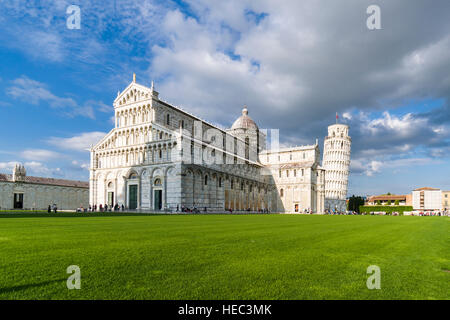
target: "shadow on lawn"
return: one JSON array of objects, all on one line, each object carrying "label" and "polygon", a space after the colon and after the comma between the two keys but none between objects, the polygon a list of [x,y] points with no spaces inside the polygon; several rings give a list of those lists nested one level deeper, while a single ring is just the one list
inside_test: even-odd
[{"label": "shadow on lawn", "polygon": [[28,284],[16,286],[8,287],[4,288],[0,288],[0,294],[10,293],[12,292],[24,290],[32,288],[44,286],[55,283],[60,282],[64,282],[68,279],[65,278],[61,278],[63,279],[51,280],[38,283]]}]

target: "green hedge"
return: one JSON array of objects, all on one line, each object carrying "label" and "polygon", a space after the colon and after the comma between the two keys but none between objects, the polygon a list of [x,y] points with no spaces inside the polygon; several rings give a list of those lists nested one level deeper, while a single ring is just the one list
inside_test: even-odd
[{"label": "green hedge", "polygon": [[413,211],[413,207],[411,206],[394,206],[390,205],[392,206],[361,206],[359,207],[360,213],[380,212],[384,212],[388,213],[397,212],[403,214],[406,210],[406,212]]}]

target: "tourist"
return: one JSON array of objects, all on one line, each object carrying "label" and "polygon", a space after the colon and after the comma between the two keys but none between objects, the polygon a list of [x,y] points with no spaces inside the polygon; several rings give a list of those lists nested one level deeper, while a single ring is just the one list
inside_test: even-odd
[{"label": "tourist", "polygon": [[52,206],[48,205],[48,213],[51,213],[51,207]]}]

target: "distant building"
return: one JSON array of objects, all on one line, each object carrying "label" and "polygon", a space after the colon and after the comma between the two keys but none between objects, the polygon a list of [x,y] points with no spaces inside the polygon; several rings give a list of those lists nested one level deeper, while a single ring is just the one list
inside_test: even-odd
[{"label": "distant building", "polygon": [[450,210],[450,191],[442,191],[442,205],[444,210]]},{"label": "distant building", "polygon": [[398,205],[401,206],[412,206],[412,196],[413,195],[410,194],[406,195],[384,195],[372,196],[368,197],[366,201],[366,205],[377,205],[378,203],[383,206],[388,205],[395,205],[396,201],[398,201]]},{"label": "distant building", "polygon": [[412,197],[413,209],[416,211],[441,211],[443,208],[442,203],[443,205],[442,198],[442,192],[440,189],[425,187],[423,188],[416,189],[412,191]]},{"label": "distant building", "polygon": [[324,212],[325,207],[325,191],[324,187],[325,171],[320,165],[320,151],[317,143],[314,145],[280,149],[276,151],[267,150],[260,153],[259,156],[261,163],[268,169],[268,173],[272,178],[278,192],[279,196],[276,200],[276,208],[282,212],[287,212],[300,213],[309,210],[320,213]]},{"label": "distant building", "polygon": [[56,204],[59,210],[74,210],[80,207],[88,208],[89,186],[87,182],[28,176],[27,177],[24,165],[16,164],[12,174],[0,174],[0,209],[38,209],[40,210],[47,209],[49,205]]}]

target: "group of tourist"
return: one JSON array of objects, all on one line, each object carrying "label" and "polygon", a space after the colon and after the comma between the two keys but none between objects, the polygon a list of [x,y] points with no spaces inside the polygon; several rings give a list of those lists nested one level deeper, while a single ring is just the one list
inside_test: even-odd
[{"label": "group of tourist", "polygon": [[421,211],[419,212],[412,212],[411,215],[414,216],[450,216],[450,212],[446,211],[440,212],[442,211],[435,212],[433,211],[429,212],[425,212]]},{"label": "group of tourist", "polygon": [[48,208],[47,212],[50,213],[53,211],[55,213],[57,213],[57,205],[55,204],[51,205],[48,205]]},{"label": "group of tourist", "polygon": [[[176,212],[198,213],[202,212],[194,205],[192,208],[181,206],[181,210],[179,205],[177,205],[176,210]],[[246,210],[240,210],[240,212],[244,211],[245,212],[250,212],[265,213],[269,213],[269,210],[267,209],[260,209],[256,211],[252,211],[251,208],[247,208]],[[206,213],[208,212],[208,211],[207,207],[205,207],[201,210]],[[227,209],[226,211],[230,213],[233,213],[233,209]],[[169,210],[169,211],[173,212],[170,210]]]},{"label": "group of tourist", "polygon": [[357,214],[356,212],[352,212],[348,211],[349,212],[343,212],[336,210],[331,209],[330,211],[330,209],[326,209],[325,212],[326,215],[352,215]]},{"label": "group of tourist", "polygon": [[419,216],[450,216],[450,212],[446,211],[440,212],[442,211],[434,212],[435,211],[427,212],[409,212],[405,213],[401,212],[385,212],[381,211],[383,212],[372,212],[364,213],[366,212],[360,213],[355,212],[353,213],[347,213],[345,214],[349,214],[376,215],[385,215],[398,216],[402,215]]},{"label": "group of tourist", "polygon": [[96,203],[94,206],[89,205],[88,212],[104,212],[121,211],[125,211],[125,207],[122,203],[121,207],[120,205],[116,203],[114,206],[108,206],[108,204],[103,205],[101,204],[97,207]]}]

